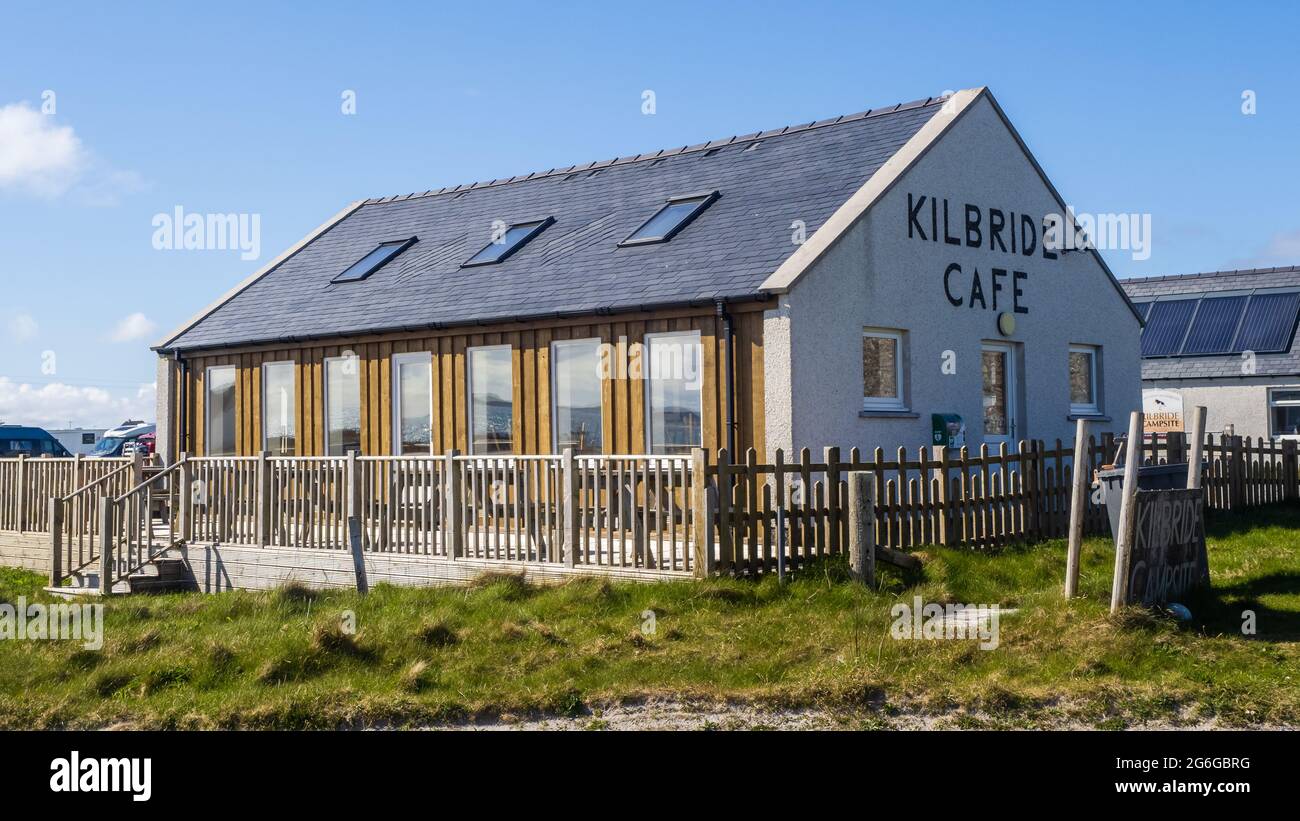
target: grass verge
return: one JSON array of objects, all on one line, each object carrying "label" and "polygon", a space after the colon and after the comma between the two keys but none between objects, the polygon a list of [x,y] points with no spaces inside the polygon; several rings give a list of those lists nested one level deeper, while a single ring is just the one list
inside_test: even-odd
[{"label": "grass verge", "polygon": [[[1051,722],[1116,728],[1149,721],[1300,725],[1300,504],[1217,518],[1210,526],[1209,547],[1214,588],[1192,602],[1192,625],[1134,610],[1115,620],[1106,613],[1113,552],[1107,539],[1088,540],[1083,555],[1080,600],[1062,601],[1065,543],[1057,541],[990,554],[930,548],[923,577],[907,579],[887,569],[877,592],[853,585],[840,562],[818,565],[782,587],[772,579],[636,584],[587,579],[549,588],[497,575],[463,588],[419,589],[378,585],[368,597],[289,586],[275,591],[119,597],[107,602],[101,651],[61,641],[0,641],[0,727],[321,728],[382,725],[415,726],[487,717],[580,713],[591,707],[656,698],[704,703],[743,702],[769,707],[820,707],[882,717],[901,710],[953,715],[956,726],[1041,726]],[[1020,609],[1002,618],[999,648],[985,652],[971,641],[897,641],[889,638],[892,605],[919,595],[927,602],[994,603]],[[0,601],[49,602],[38,575],[0,567]],[[1243,612],[1253,611],[1257,634],[1242,635]]]}]

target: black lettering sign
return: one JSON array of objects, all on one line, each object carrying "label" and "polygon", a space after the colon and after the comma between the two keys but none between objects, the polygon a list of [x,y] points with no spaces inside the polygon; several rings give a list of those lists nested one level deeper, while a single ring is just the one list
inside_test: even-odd
[{"label": "black lettering sign", "polygon": [[1193,590],[1209,583],[1209,573],[1204,531],[1203,490],[1153,490],[1137,492],[1133,542],[1124,571],[1128,581],[1126,604],[1139,604],[1151,607],[1184,601]]}]

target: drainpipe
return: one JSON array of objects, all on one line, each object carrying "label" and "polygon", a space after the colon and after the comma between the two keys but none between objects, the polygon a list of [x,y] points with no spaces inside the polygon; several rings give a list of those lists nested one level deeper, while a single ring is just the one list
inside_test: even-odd
[{"label": "drainpipe", "polygon": [[171,422],[179,426],[179,435],[176,439],[179,446],[175,455],[178,459],[180,454],[189,451],[190,439],[188,405],[189,394],[188,383],[188,365],[179,351],[173,351],[173,357],[178,366],[178,383],[176,387],[176,397],[177,401]]},{"label": "drainpipe", "polygon": [[737,452],[735,412],[735,351],[734,330],[731,316],[727,311],[724,302],[720,300],[715,303],[716,316],[721,320],[726,344],[726,370],[724,387],[726,398],[726,416],[725,425],[727,433],[726,438],[728,452],[733,463],[740,457]]}]

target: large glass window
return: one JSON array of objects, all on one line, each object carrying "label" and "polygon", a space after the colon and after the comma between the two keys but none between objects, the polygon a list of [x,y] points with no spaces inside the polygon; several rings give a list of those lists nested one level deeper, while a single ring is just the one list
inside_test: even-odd
[{"label": "large glass window", "polygon": [[394,424],[395,439],[394,452],[398,455],[426,455],[432,453],[432,412],[431,353],[398,354],[393,358]]},{"label": "large glass window", "polygon": [[901,331],[883,330],[864,330],[863,335],[863,368],[864,388],[863,411],[879,410],[893,411],[906,409],[903,394],[903,336]]},{"label": "large glass window", "polygon": [[273,456],[292,456],[296,454],[295,415],[295,366],[293,362],[276,362],[263,365],[263,427],[264,449]]},{"label": "large glass window", "polygon": [[326,359],[326,454],[333,456],[345,455],[350,452],[361,452],[360,398],[359,357],[353,356]]},{"label": "large glass window", "polygon": [[236,368],[232,366],[208,367],[206,375],[205,413],[206,417],[205,456],[228,456],[236,454]]},{"label": "large glass window", "polygon": [[470,395],[469,430],[471,453],[478,454],[512,453],[514,449],[513,436],[513,384],[512,349],[508,345],[468,349]]},{"label": "large glass window", "polygon": [[1097,390],[1097,349],[1090,346],[1071,346],[1069,349],[1068,362],[1070,393],[1070,413],[1079,415],[1098,414],[1100,407]]},{"label": "large glass window", "polygon": [[702,349],[699,332],[647,334],[645,343],[647,360],[642,364],[647,380],[648,451],[657,454],[687,454],[692,448],[702,446]]},{"label": "large glass window", "polygon": [[555,452],[571,448],[578,454],[599,454],[603,452],[602,385],[600,370],[600,340],[595,339],[555,341],[552,345],[552,358],[553,382],[552,389]]}]

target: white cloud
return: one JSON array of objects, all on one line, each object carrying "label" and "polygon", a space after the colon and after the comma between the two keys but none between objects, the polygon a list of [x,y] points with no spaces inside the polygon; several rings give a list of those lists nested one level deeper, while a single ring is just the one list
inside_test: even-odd
[{"label": "white cloud", "polygon": [[89,164],[89,157],[85,148],[70,126],[56,126],[51,116],[45,115],[22,102],[0,107],[0,189],[17,189],[45,198],[55,198],[67,192],[79,179]]},{"label": "white cloud", "polygon": [[141,313],[137,312],[126,317],[117,324],[111,336],[112,341],[122,343],[149,337],[156,329],[158,325]]},{"label": "white cloud", "polygon": [[15,340],[21,342],[28,341],[36,337],[39,331],[39,325],[33,317],[25,313],[19,313],[10,318],[8,322],[8,330],[11,337]]},{"label": "white cloud", "polygon": [[61,428],[71,423],[75,426],[106,428],[114,426],[127,419],[153,420],[156,413],[156,384],[141,385],[134,393],[116,394],[98,387],[66,385],[58,382],[39,386],[26,383],[17,383],[6,377],[0,377],[0,422],[29,425],[47,428]]},{"label": "white cloud", "polygon": [[45,199],[54,199],[67,195],[81,205],[100,207],[117,205],[122,197],[147,188],[147,182],[134,171],[113,168],[99,159],[84,145],[71,126],[56,124],[54,116],[42,113],[24,102],[0,106],[0,193],[7,192],[32,195]]}]

